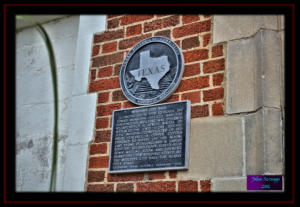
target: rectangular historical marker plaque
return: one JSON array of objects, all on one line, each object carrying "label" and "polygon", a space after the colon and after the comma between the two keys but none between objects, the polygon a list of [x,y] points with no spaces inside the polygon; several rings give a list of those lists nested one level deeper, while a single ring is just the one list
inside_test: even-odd
[{"label": "rectangular historical marker plaque", "polygon": [[120,173],[146,171],[172,170],[179,169],[188,169],[189,151],[189,138],[190,116],[190,101],[181,101],[179,102],[159,104],[152,106],[139,107],[122,110],[115,110],[113,114],[113,121],[111,139],[109,163],[109,173]]}]

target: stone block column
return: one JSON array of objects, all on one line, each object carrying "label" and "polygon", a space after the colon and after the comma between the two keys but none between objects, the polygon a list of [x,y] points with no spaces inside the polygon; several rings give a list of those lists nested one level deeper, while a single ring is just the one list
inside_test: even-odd
[{"label": "stone block column", "polygon": [[284,143],[283,131],[284,121],[284,57],[284,20],[283,16],[270,15],[266,16],[261,15],[257,16],[229,16],[214,15],[213,38],[213,43],[227,43],[226,69],[225,116],[230,117],[239,115],[242,119],[243,137],[243,149],[244,171],[242,177],[226,177],[214,178],[212,181],[212,191],[237,191],[246,190],[246,175],[251,174],[275,174],[284,175],[284,151],[283,147]]}]

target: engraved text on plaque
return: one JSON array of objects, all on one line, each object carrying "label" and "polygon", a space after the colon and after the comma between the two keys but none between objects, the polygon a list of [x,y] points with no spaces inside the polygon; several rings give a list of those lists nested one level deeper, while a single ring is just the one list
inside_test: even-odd
[{"label": "engraved text on plaque", "polygon": [[180,102],[160,104],[153,106],[139,107],[130,109],[114,111],[113,118],[112,137],[111,142],[109,166],[109,172],[112,173],[165,170],[186,169],[188,168],[188,157],[190,113],[190,101],[182,101]]}]

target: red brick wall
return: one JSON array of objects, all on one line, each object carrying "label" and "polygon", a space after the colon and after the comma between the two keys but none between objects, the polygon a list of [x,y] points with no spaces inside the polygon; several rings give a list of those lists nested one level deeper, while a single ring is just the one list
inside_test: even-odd
[{"label": "red brick wall", "polygon": [[153,192],[205,192],[210,191],[210,180],[179,180],[176,171],[169,171],[150,173],[140,173],[113,175],[107,173],[108,167],[110,138],[112,115],[112,111],[118,109],[133,107],[135,106],[124,97],[120,87],[119,73],[123,60],[133,46],[143,39],[154,36],[164,36],[173,40],[182,50],[185,62],[185,70],[180,84],[178,88],[166,102],[170,102],[182,100],[190,100],[192,105],[191,110],[191,118],[223,115],[224,91],[223,83],[225,66],[224,49],[224,45],[220,44],[214,46],[211,42],[212,34],[212,19],[210,15],[108,15],[107,20],[106,31],[94,35],[90,72],[89,91],[91,93],[97,92],[98,96],[97,109],[94,138],[90,144],[86,186],[86,191],[109,192]]}]

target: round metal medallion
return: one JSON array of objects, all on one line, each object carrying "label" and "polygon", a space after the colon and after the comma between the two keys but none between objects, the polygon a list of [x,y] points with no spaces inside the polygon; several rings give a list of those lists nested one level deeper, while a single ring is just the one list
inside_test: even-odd
[{"label": "round metal medallion", "polygon": [[120,75],[120,82],[123,93],[128,100],[137,105],[149,105],[161,102],[169,97],[177,88],[183,75],[184,67],[184,61],[182,53],[179,47],[170,39],[163,37],[151,37],[140,42],[128,53],[122,65]]}]

